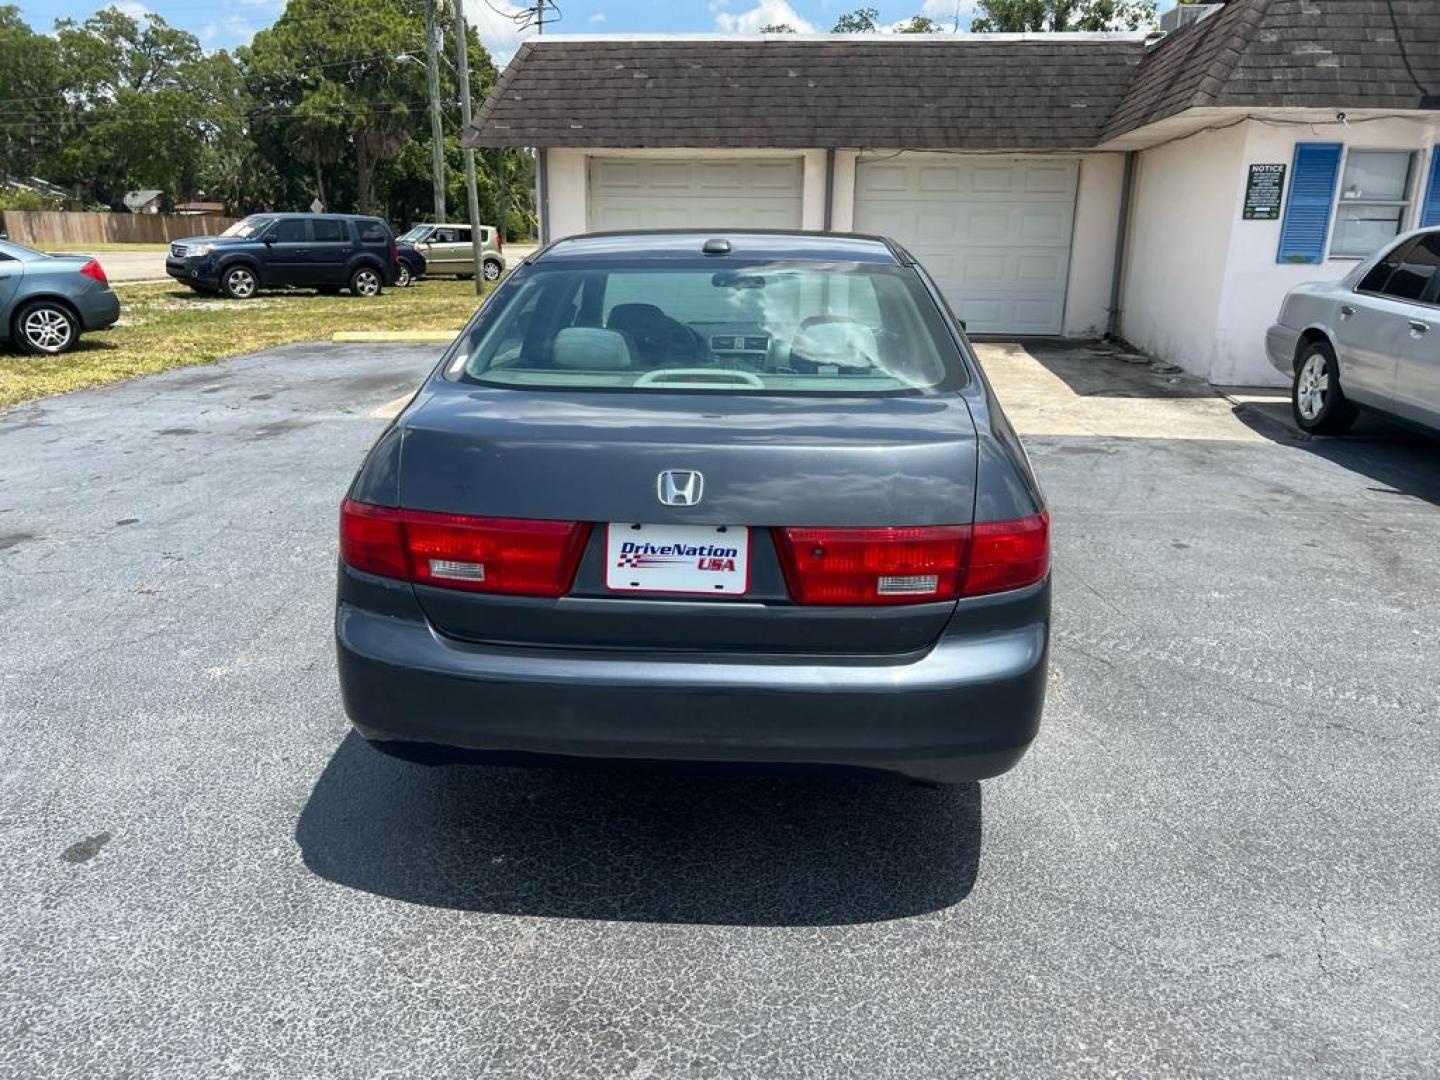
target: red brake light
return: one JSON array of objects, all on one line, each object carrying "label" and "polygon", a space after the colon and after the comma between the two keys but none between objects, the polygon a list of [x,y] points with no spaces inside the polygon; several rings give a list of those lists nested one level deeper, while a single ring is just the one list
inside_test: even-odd
[{"label": "red brake light", "polygon": [[90,259],[80,269],[81,274],[96,281],[102,285],[108,286],[108,278],[100,263],[94,259]]},{"label": "red brake light", "polygon": [[969,532],[969,526],[934,526],[905,528],[788,528],[779,530],[777,548],[791,595],[800,604],[861,605],[912,603],[956,598]]},{"label": "red brake light", "polygon": [[937,526],[894,528],[788,528],[776,530],[777,550],[791,596],[802,605],[874,605],[915,603],[953,599],[1020,588],[1043,579],[1049,568],[1048,513],[1042,512],[1029,518],[967,526]]},{"label": "red brake light", "polygon": [[399,255],[397,242],[392,238],[389,243],[389,249],[390,259],[392,266],[398,266],[399,262]]},{"label": "red brake light", "polygon": [[968,596],[999,592],[1022,587],[1040,581],[1048,573],[1050,558],[1048,513],[1043,511],[1030,517],[1008,521],[976,524],[972,528],[972,538],[962,594]]},{"label": "red brake light", "polygon": [[478,517],[373,506],[346,499],[341,508],[341,560],[356,570],[420,584],[471,591],[552,597],[562,595],[570,588],[588,535],[589,525],[573,522]]}]

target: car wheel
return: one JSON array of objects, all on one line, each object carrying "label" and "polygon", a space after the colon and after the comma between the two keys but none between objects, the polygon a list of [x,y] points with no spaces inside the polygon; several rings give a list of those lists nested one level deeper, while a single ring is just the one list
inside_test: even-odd
[{"label": "car wheel", "polygon": [[235,266],[226,271],[223,276],[221,285],[222,291],[228,298],[240,300],[248,299],[254,296],[258,289],[259,282],[256,274],[251,268],[244,266]]},{"label": "car wheel", "polygon": [[498,280],[501,275],[501,264],[494,260],[485,260],[483,264],[483,276],[485,281],[492,282]]},{"label": "car wheel", "polygon": [[79,338],[80,328],[75,316],[64,306],[53,301],[41,300],[24,305],[17,314],[14,325],[14,336],[20,348],[27,353],[39,355],[57,355],[71,349]]},{"label": "car wheel", "polygon": [[361,267],[354,272],[350,279],[349,288],[353,296],[372,297],[381,294],[383,285],[379,272],[371,267]]},{"label": "car wheel", "polygon": [[401,262],[398,267],[395,285],[401,288],[409,287],[413,282],[413,276],[407,264]]},{"label": "car wheel", "polygon": [[1292,415],[1297,425],[1309,434],[1338,435],[1347,430],[1356,419],[1357,409],[1345,396],[1340,385],[1338,366],[1334,353],[1327,343],[1316,341],[1306,346],[1295,372],[1292,395]]}]

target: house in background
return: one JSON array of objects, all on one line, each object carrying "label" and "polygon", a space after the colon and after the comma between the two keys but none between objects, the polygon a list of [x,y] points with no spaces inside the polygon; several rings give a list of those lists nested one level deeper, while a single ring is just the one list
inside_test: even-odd
[{"label": "house in background", "polygon": [[902,243],[926,265],[973,333],[1091,337],[1111,331],[1218,384],[1264,384],[1278,379],[1265,360],[1264,335],[1286,290],[1300,281],[1338,277],[1398,231],[1440,220],[1440,4],[1432,0],[1235,0],[1159,39],[1133,34],[589,37],[546,36],[523,43],[474,120],[470,146],[536,146],[542,240],[594,230],[646,227],[776,227],[883,233]]},{"label": "house in background", "polygon": [[164,192],[157,189],[143,189],[134,191],[126,192],[123,197],[123,203],[130,212],[136,214],[156,214],[161,212]]}]

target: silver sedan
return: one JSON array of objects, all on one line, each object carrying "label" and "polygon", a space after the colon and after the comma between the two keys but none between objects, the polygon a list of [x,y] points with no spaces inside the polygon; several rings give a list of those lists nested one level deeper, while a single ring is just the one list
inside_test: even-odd
[{"label": "silver sedan", "polygon": [[83,332],[101,330],[114,324],[119,319],[120,305],[99,262],[86,255],[49,255],[9,241],[0,240],[0,345],[10,342],[29,354],[56,355],[73,348]]},{"label": "silver sedan", "polygon": [[1308,432],[1335,436],[1350,428],[1361,406],[1440,431],[1440,228],[1411,232],[1359,265],[1339,281],[1308,283],[1293,288],[1284,299],[1277,322],[1267,332],[1267,352],[1272,365],[1293,380],[1292,411],[1297,425]]}]

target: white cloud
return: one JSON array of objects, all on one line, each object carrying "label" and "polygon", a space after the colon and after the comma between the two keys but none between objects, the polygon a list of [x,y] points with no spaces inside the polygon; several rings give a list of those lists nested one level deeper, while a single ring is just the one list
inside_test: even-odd
[{"label": "white cloud", "polygon": [[954,27],[957,21],[962,30],[966,28],[979,10],[978,0],[924,0],[921,10],[922,13],[950,28]]},{"label": "white cloud", "polygon": [[587,21],[593,25],[604,23],[608,17],[602,12],[596,12],[589,16]]},{"label": "white cloud", "polygon": [[122,13],[137,21],[146,21],[152,13],[145,5],[134,0],[119,0],[111,5]]},{"label": "white cloud", "polygon": [[197,36],[202,44],[209,47],[230,49],[242,45],[248,45],[259,29],[242,16],[232,15],[218,21],[210,21],[199,31]]},{"label": "white cloud", "polygon": [[723,33],[742,34],[758,33],[764,25],[787,24],[802,33],[814,33],[816,28],[796,12],[787,0],[761,0],[755,7],[737,14],[719,10],[720,4],[712,4],[711,9],[715,14],[717,29]]},{"label": "white cloud", "polygon": [[520,24],[511,17],[525,10],[505,0],[465,0],[466,17],[489,52],[497,67],[504,68],[522,41],[535,33],[534,28],[520,31]]}]

